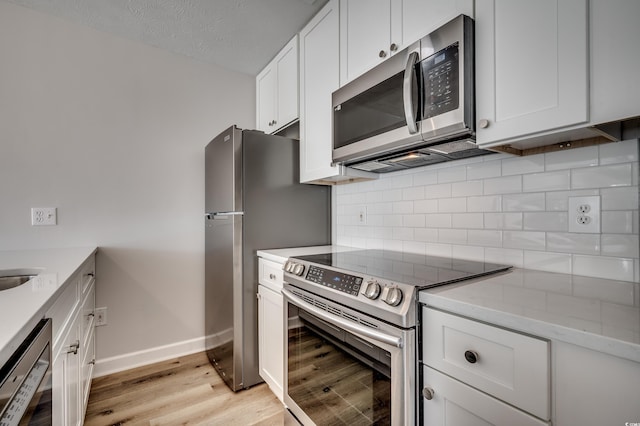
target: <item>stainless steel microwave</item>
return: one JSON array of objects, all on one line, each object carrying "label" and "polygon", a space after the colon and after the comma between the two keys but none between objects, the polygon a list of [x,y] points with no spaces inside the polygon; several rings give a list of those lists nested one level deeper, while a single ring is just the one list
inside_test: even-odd
[{"label": "stainless steel microwave", "polygon": [[380,173],[436,163],[449,160],[491,153],[477,148],[475,142],[474,57],[474,22],[469,16],[461,15],[426,36],[333,93],[333,161],[353,168]]}]

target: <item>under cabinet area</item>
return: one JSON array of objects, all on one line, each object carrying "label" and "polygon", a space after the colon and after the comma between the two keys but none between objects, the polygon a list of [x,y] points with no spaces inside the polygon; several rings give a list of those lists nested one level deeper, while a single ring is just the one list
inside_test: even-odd
[{"label": "under cabinet area", "polygon": [[258,129],[270,134],[276,132],[294,121],[298,118],[298,104],[299,100],[298,75],[298,39],[296,35],[256,77],[256,124]]},{"label": "under cabinet area", "polygon": [[54,303],[45,316],[53,320],[53,342],[52,351],[53,425],[67,426],[83,424],[95,361],[95,345],[94,322],[95,298],[95,257],[91,256],[70,279],[63,292]]},{"label": "under cabinet area", "polygon": [[258,332],[259,374],[278,398],[283,402],[284,354],[284,326],[283,299],[281,292],[283,285],[283,272],[281,263],[259,258],[258,310]]},{"label": "under cabinet area", "polygon": [[422,399],[425,425],[463,424],[510,425],[538,425],[547,424],[551,417],[550,364],[550,345],[548,341],[425,307],[422,311],[423,334],[422,373]]}]

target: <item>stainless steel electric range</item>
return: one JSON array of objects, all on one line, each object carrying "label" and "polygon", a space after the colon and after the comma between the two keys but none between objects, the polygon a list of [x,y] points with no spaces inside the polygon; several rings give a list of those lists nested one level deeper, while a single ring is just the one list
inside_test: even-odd
[{"label": "stainless steel electric range", "polygon": [[508,270],[511,266],[481,262],[378,250],[358,250],[292,257],[284,265],[284,287],[287,339],[285,351],[285,404],[288,409],[288,420],[306,425],[339,424],[387,424],[396,425],[415,424],[417,420],[416,395],[416,354],[417,298],[419,290],[461,281]]}]

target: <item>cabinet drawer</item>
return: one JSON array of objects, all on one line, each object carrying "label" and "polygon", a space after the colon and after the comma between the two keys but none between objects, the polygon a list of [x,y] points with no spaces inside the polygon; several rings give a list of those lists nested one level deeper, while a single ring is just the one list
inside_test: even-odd
[{"label": "cabinet drawer", "polygon": [[280,293],[283,286],[283,275],[282,264],[261,258],[259,260],[259,283],[276,292]]},{"label": "cabinet drawer", "polygon": [[518,333],[428,308],[423,308],[423,359],[424,363],[469,385],[544,419],[550,419],[550,387],[549,342]]},{"label": "cabinet drawer", "polygon": [[423,379],[424,387],[433,391],[431,399],[426,399],[423,392],[422,400],[424,416],[423,425],[434,426],[447,425],[456,426],[460,425],[507,426],[541,426],[549,424],[519,410],[515,408],[428,367],[423,367]]}]

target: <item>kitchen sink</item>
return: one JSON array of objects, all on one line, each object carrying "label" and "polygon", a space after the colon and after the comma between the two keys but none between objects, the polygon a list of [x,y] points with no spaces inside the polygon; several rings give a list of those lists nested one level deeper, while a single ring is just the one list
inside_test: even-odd
[{"label": "kitchen sink", "polygon": [[21,285],[29,281],[40,273],[40,269],[13,269],[9,270],[0,270],[0,291],[10,289]]}]

